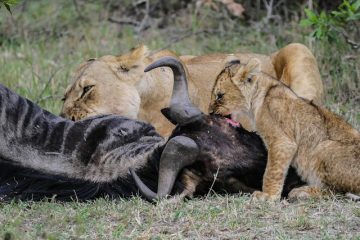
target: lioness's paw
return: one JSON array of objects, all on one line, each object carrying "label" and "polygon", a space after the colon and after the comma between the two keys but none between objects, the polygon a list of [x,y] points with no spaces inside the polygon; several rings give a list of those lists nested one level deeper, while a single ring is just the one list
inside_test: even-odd
[{"label": "lioness's paw", "polygon": [[256,202],[259,201],[265,202],[264,201],[272,202],[276,201],[280,199],[280,196],[275,195],[271,195],[267,193],[259,191],[255,191],[252,195],[252,200]]}]

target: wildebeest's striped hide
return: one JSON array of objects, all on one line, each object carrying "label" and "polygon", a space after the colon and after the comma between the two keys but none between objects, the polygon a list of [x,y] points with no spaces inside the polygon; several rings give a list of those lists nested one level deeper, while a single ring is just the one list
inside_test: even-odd
[{"label": "wildebeest's striped hide", "polygon": [[144,175],[148,183],[154,187],[157,183],[157,168],[161,149],[164,144],[163,138],[159,136],[151,125],[123,117],[111,115],[94,117],[77,122],[70,121],[54,115],[42,109],[32,102],[14,93],[0,84],[0,199],[15,197],[23,199],[49,197],[54,194],[64,199],[75,198],[86,199],[102,195],[130,196],[138,191],[129,174],[129,167],[136,169],[140,175]]},{"label": "wildebeest's striped hide", "polygon": [[[13,165],[2,162],[0,164],[0,200],[9,200],[13,199],[28,200],[32,200],[37,201],[46,198],[55,198],[62,201],[77,200],[88,200],[101,197],[120,198],[125,198],[137,195],[138,190],[131,176],[128,174],[118,179],[106,182],[94,182],[90,180],[85,180],[66,177],[59,175],[49,174],[31,169]],[[159,157],[156,152],[148,161],[147,165],[138,170],[138,172],[150,186],[152,189],[156,189],[158,176],[158,161]],[[174,189],[182,189],[180,182],[177,182]]]}]

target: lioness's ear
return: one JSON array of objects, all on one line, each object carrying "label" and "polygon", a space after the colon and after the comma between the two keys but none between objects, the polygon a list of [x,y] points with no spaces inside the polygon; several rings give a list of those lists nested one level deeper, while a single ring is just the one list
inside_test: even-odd
[{"label": "lioness's ear", "polygon": [[116,73],[121,72],[126,73],[133,69],[142,69],[138,66],[142,66],[146,63],[144,63],[145,58],[149,55],[149,51],[147,47],[144,45],[140,45],[140,46],[134,49],[130,52],[126,54],[115,57],[115,61],[112,59],[107,59],[107,63],[113,67]]},{"label": "lioness's ear", "polygon": [[134,59],[134,60],[138,59],[142,59],[148,56],[149,54],[149,52],[148,47],[142,44],[138,47],[132,50],[132,52],[130,54],[130,58]]}]

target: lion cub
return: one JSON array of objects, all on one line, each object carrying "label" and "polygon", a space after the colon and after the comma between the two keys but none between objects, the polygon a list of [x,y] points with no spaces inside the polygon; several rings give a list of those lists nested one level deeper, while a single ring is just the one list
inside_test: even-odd
[{"label": "lion cub", "polygon": [[294,92],[279,81],[262,72],[258,60],[254,58],[245,65],[237,64],[229,66],[220,74],[215,85],[210,109],[215,113],[223,115],[230,115],[234,113],[247,114],[254,128],[264,141],[268,151],[268,160],[263,180],[262,192],[254,192],[253,198],[263,200],[279,200],[287,172],[290,165],[296,168],[297,172],[309,186],[301,188],[306,194],[315,193],[320,193],[322,189],[332,189],[343,192],[360,193],[360,133],[337,115],[324,108],[298,97]]}]

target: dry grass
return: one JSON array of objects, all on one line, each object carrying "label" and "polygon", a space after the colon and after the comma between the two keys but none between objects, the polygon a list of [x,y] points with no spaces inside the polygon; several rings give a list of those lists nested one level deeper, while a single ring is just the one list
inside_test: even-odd
[{"label": "dry grass", "polygon": [[[174,20],[174,26],[163,29],[150,29],[138,35],[131,26],[121,26],[107,22],[107,12],[99,2],[93,1],[82,6],[82,14],[87,20],[81,20],[71,1],[58,1],[50,3],[43,0],[28,2],[28,8],[21,14],[21,6],[13,10],[14,14],[11,18],[2,8],[0,18],[0,67],[1,83],[34,101],[55,114],[59,113],[61,105],[61,98],[67,85],[71,80],[71,73],[78,64],[90,58],[108,54],[116,54],[124,52],[141,42],[146,43],[152,49],[159,49],[171,43],[171,49],[183,54],[201,54],[213,52],[249,52],[270,53],[290,42],[302,42],[309,46],[316,55],[327,93],[326,104],[360,130],[360,96],[359,91],[360,61],[358,52],[352,50],[344,43],[317,43],[308,38],[308,30],[301,29],[296,22],[292,22],[266,26],[260,25],[245,26],[229,18],[212,33],[201,33],[204,29],[208,30],[213,13],[207,13],[198,18],[192,15]],[[184,238],[199,239],[205,238],[218,239],[360,239],[360,204],[345,200],[340,197],[300,203],[251,204],[248,196],[211,196],[207,198],[174,203],[166,200],[152,205],[137,198],[115,201],[104,199],[84,203],[28,202],[0,203],[0,235],[7,239],[110,239],[114,238],[127,239],[180,239]],[[173,40],[186,35],[179,43]]]},{"label": "dry grass", "polygon": [[0,233],[10,236],[16,239],[32,239],[36,238],[53,239],[175,239],[293,239],[360,239],[360,204],[333,197],[317,201],[310,201],[294,203],[282,202],[274,204],[259,204],[251,203],[249,196],[212,196],[208,198],[191,200],[186,202],[177,202],[165,200],[155,204],[148,203],[138,198],[114,201],[102,199],[93,202],[81,203],[56,203],[52,202],[30,203],[14,203],[1,205],[0,223],[1,221]]}]

